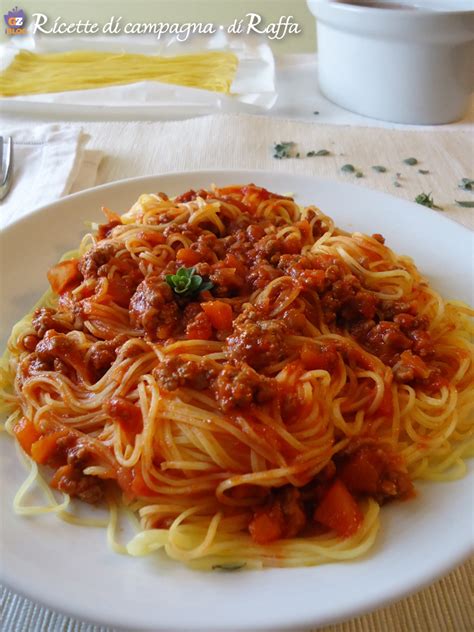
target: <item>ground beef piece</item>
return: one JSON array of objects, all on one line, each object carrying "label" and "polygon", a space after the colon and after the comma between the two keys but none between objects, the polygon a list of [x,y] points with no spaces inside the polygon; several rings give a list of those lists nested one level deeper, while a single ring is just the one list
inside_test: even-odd
[{"label": "ground beef piece", "polygon": [[262,262],[254,266],[248,276],[248,281],[253,290],[264,289],[272,281],[282,275],[281,271],[269,264]]},{"label": "ground beef piece", "polygon": [[416,316],[418,310],[418,306],[416,300],[410,301],[403,300],[395,301],[384,300],[380,302],[378,309],[381,320],[393,320],[395,316],[401,313]]},{"label": "ground beef piece", "polygon": [[393,321],[399,326],[401,331],[407,335],[413,342],[413,352],[424,358],[432,356],[434,352],[434,346],[429,333],[427,330],[429,323],[428,319],[425,317],[417,317],[404,313],[394,315]]},{"label": "ground beef piece", "polygon": [[291,308],[283,315],[283,319],[287,326],[289,330],[294,334],[302,334],[306,330],[307,326],[307,319],[305,313],[295,308]]},{"label": "ground beef piece", "polygon": [[82,469],[73,464],[68,463],[57,470],[51,482],[51,486],[73,497],[77,497],[83,501],[92,504],[96,504],[101,501],[104,495],[103,481],[95,476],[90,476],[83,474]]},{"label": "ground beef piece", "polygon": [[129,311],[130,315],[130,319],[133,326],[143,329],[151,339],[163,339],[169,337],[177,325],[179,317],[179,309],[177,303],[175,302],[173,292],[169,285],[158,277],[149,277],[140,283],[131,299]]},{"label": "ground beef piece", "polygon": [[257,510],[249,524],[249,530],[253,540],[258,544],[267,544],[281,538],[292,538],[299,534],[306,526],[307,520],[299,490],[291,486],[287,486],[272,491],[265,505]]},{"label": "ground beef piece", "polygon": [[119,335],[112,339],[105,341],[99,341],[93,344],[89,352],[88,361],[89,359],[89,365],[95,377],[94,381],[96,381],[103,376],[113,363],[121,346],[127,341],[127,337],[124,335]]},{"label": "ground beef piece", "polygon": [[313,261],[309,256],[303,255],[293,255],[285,254],[280,257],[278,266],[288,275],[295,279],[303,289],[314,290],[320,293],[327,287],[327,283],[324,270],[318,269],[314,269]]},{"label": "ground beef piece", "polygon": [[[35,352],[31,355],[35,358],[29,368],[29,373],[38,370],[53,370],[64,375],[74,380],[75,374],[85,381],[90,379],[89,371],[85,367],[81,354],[76,345],[74,340],[65,334],[59,333],[53,330],[49,330],[37,345]],[[39,368],[43,366],[48,368]]]},{"label": "ground beef piece", "polygon": [[174,200],[175,203],[186,203],[192,201],[198,197],[206,199],[212,196],[212,192],[207,191],[203,189],[199,189],[197,192],[192,189],[176,197]]},{"label": "ground beef piece", "polygon": [[226,340],[226,354],[231,362],[244,362],[257,370],[281,361],[287,353],[286,337],[289,329],[283,320],[258,320],[257,314],[245,313],[236,319],[234,332]]},{"label": "ground beef piece", "polygon": [[398,360],[399,354],[406,350],[411,348],[413,344],[411,340],[402,332],[397,324],[392,322],[382,321],[369,330],[367,334],[359,340],[367,350],[375,355],[382,360],[382,362],[391,366]]},{"label": "ground beef piece", "polygon": [[301,272],[305,272],[314,268],[313,264],[309,256],[297,254],[285,254],[280,257],[278,267],[281,269],[288,275],[297,278]]},{"label": "ground beef piece", "polygon": [[253,404],[262,404],[267,402],[275,396],[277,386],[275,380],[261,375],[244,363],[241,363],[237,366],[225,365],[219,374],[213,385],[214,392],[217,403],[222,410],[226,412],[235,408],[245,408]]},{"label": "ground beef piece", "polygon": [[229,297],[238,295],[240,291],[245,285],[245,280],[237,272],[235,268],[217,268],[210,274],[210,279],[214,285],[213,292],[214,295],[220,297]]},{"label": "ground beef piece", "polygon": [[257,242],[256,241],[255,248],[256,252],[260,257],[272,262],[277,262],[279,259],[283,250],[283,244],[282,240],[278,238],[275,234],[267,234]]},{"label": "ground beef piece", "polygon": [[388,452],[374,442],[370,442],[359,444],[357,440],[337,459],[337,471],[339,476],[351,493],[358,495],[369,495],[381,503],[394,498],[406,498],[413,494],[413,486],[410,478],[399,457]]},{"label": "ground beef piece", "polygon": [[25,362],[20,365],[20,371],[23,378],[24,379],[41,372],[46,371],[50,371],[54,370],[54,359],[50,358],[48,360],[40,359],[35,351],[28,356]]},{"label": "ground beef piece", "polygon": [[69,323],[65,316],[61,317],[54,309],[44,307],[35,310],[32,320],[33,327],[38,337],[43,338],[47,331],[53,329],[57,332],[62,333],[66,333],[72,330],[73,325]]},{"label": "ground beef piece", "polygon": [[33,352],[35,350],[38,343],[40,339],[39,337],[33,334],[27,334],[27,335],[23,337],[21,343],[24,349],[29,352]]},{"label": "ground beef piece", "polygon": [[194,250],[201,255],[201,259],[211,263],[218,258],[223,258],[225,255],[225,249],[222,243],[214,233],[209,231],[204,231],[191,246],[191,249]]},{"label": "ground beef piece", "polygon": [[217,372],[212,365],[204,360],[198,362],[190,360],[184,360],[178,356],[172,356],[165,359],[154,369],[152,373],[160,387],[168,391],[173,391],[181,387],[191,388],[197,390],[206,390],[210,385]]},{"label": "ground beef piece", "polygon": [[363,320],[371,319],[375,316],[377,303],[377,298],[372,294],[366,291],[362,290],[355,293],[355,295],[345,300],[342,305],[341,311],[341,315],[344,320],[349,322]]},{"label": "ground beef piece", "polygon": [[430,369],[421,358],[410,351],[406,350],[401,353],[400,358],[393,367],[393,373],[395,378],[398,382],[407,383],[414,381],[416,379],[427,379],[431,373]]},{"label": "ground beef piece", "polygon": [[[326,292],[322,295],[321,304],[327,321],[331,322],[335,320],[342,321],[342,324],[346,324],[361,320],[369,320],[375,317],[378,300],[374,295],[362,289],[360,283],[356,277],[352,275],[347,275],[342,279],[336,280]],[[325,273],[333,267],[328,267]]]},{"label": "ground beef piece", "polygon": [[262,225],[258,224],[252,224],[247,227],[246,232],[246,237],[251,243],[258,241],[264,237],[265,233],[265,229]]},{"label": "ground beef piece", "polygon": [[105,276],[107,272],[106,267],[105,267],[118,251],[118,245],[108,241],[106,242],[100,242],[93,246],[84,254],[79,263],[79,270],[86,279],[90,278],[94,278],[98,276]]},{"label": "ground beef piece", "polygon": [[45,361],[56,358],[65,359],[72,353],[75,348],[74,341],[66,335],[53,330],[49,330],[41,341],[36,345],[36,353],[39,359]]}]

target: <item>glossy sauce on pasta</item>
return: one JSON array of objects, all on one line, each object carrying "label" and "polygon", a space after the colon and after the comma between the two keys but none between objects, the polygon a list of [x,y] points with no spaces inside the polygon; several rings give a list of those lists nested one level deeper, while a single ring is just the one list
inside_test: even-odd
[{"label": "glossy sauce on pasta", "polygon": [[[364,553],[376,535],[378,504],[413,496],[413,479],[449,476],[462,463],[472,431],[472,353],[466,307],[445,303],[428,285],[408,257],[398,257],[385,244],[383,236],[343,232],[315,207],[300,208],[292,199],[249,185],[187,192],[173,199],[162,193],[144,196],[122,217],[106,209],[108,222],[86,237],[77,256],[58,263],[47,273],[55,296],[52,306],[40,307],[14,331],[9,344],[14,394],[9,396],[15,407],[13,431],[25,451],[37,462],[52,469],[51,487],[94,504],[120,489],[123,502],[139,515],[144,531],[129,551],[141,554],[163,545],[169,555],[181,560],[259,560],[268,565],[294,565],[336,559],[335,542],[348,542],[340,556],[348,558]],[[301,553],[293,550],[295,540],[308,545]]]}]

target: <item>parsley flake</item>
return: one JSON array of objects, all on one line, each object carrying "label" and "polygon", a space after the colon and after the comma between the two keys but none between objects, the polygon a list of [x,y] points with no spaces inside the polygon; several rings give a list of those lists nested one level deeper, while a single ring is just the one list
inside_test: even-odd
[{"label": "parsley flake", "polygon": [[429,170],[419,169],[418,172],[423,175],[431,174]]},{"label": "parsley flake", "polygon": [[464,200],[458,201],[460,200],[455,200],[456,204],[459,206],[466,208],[474,208],[474,201],[462,201]]},{"label": "parsley flake", "polygon": [[427,193],[421,193],[415,198],[415,202],[416,202],[421,205],[434,209],[442,210],[441,207],[440,207],[435,204],[431,193],[425,194]]},{"label": "parsley flake", "polygon": [[413,157],[410,157],[403,160],[404,163],[410,166],[413,166],[419,163],[417,159]]},{"label": "parsley flake", "polygon": [[330,151],[325,149],[321,149],[317,151],[313,150],[309,151],[306,155],[307,157],[324,156],[330,155]]},{"label": "parsley flake", "polygon": [[293,152],[295,147],[295,143],[291,141],[286,142],[282,141],[279,143],[275,143],[273,146],[273,158],[278,159],[284,159],[293,157]]},{"label": "parsley flake", "polygon": [[212,570],[224,571],[229,572],[239,570],[246,566],[246,563],[224,563],[222,564],[214,565],[212,566]]},{"label": "parsley flake", "polygon": [[354,166],[351,164],[346,164],[341,167],[341,171],[345,173],[353,173],[356,171]]},{"label": "parsley flake", "polygon": [[474,191],[474,180],[472,179],[466,178],[462,178],[462,179],[459,184],[459,188],[468,191]]},{"label": "parsley flake", "polygon": [[381,165],[376,165],[372,166],[372,168],[373,170],[379,173],[384,173],[387,171],[386,167],[385,167]]}]

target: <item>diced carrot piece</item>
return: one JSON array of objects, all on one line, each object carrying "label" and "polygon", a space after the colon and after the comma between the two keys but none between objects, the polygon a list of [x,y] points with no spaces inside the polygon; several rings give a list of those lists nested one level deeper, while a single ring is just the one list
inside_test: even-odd
[{"label": "diced carrot piece", "polygon": [[281,515],[281,511],[275,511],[273,507],[272,509],[256,514],[249,525],[249,531],[253,540],[258,544],[268,544],[282,537],[283,531],[283,516]]},{"label": "diced carrot piece", "polygon": [[71,284],[81,280],[82,276],[78,268],[78,259],[73,259],[69,260],[63,261],[50,268],[47,274],[47,277],[53,290],[56,294],[60,294],[66,290]]},{"label": "diced carrot piece", "polygon": [[162,233],[157,231],[147,230],[149,231],[140,231],[137,235],[137,239],[142,239],[154,245],[158,245],[165,244],[166,240]]},{"label": "diced carrot piece", "polygon": [[209,318],[204,312],[200,312],[194,319],[190,321],[186,328],[186,337],[189,339],[193,339],[208,340],[212,338],[213,332],[211,323]]},{"label": "diced carrot piece", "polygon": [[63,431],[58,431],[40,437],[40,438],[31,445],[31,456],[36,463],[45,464],[55,455],[57,447],[57,439],[65,435]]},{"label": "diced carrot piece", "polygon": [[70,480],[74,475],[74,469],[71,464],[67,464],[58,468],[54,474],[50,482],[50,485],[52,488],[59,489],[60,487],[61,480],[65,478]]},{"label": "diced carrot piece", "polygon": [[314,520],[333,530],[341,537],[349,537],[355,534],[359,528],[363,520],[363,516],[355,500],[344,485],[340,480],[336,480],[328,490],[317,507],[314,513]]},{"label": "diced carrot piece", "polygon": [[13,431],[22,448],[27,454],[31,454],[31,446],[41,437],[41,433],[36,428],[32,421],[23,416],[18,423],[14,426]]},{"label": "diced carrot piece", "polygon": [[229,304],[221,301],[209,301],[200,304],[202,308],[208,317],[213,327],[218,330],[227,331],[231,330],[232,328],[233,315],[232,308]]},{"label": "diced carrot piece", "polygon": [[143,421],[140,408],[124,398],[118,397],[113,397],[106,405],[106,411],[121,427],[126,432],[135,435],[143,430]]},{"label": "diced carrot piece", "polygon": [[190,248],[182,248],[177,251],[176,256],[176,260],[183,264],[186,267],[191,267],[195,265],[201,261],[201,255],[195,251]]},{"label": "diced carrot piece", "polygon": [[298,222],[296,222],[295,226],[299,229],[303,238],[304,238],[308,237],[311,233],[311,227],[310,223],[306,220],[302,220]]},{"label": "diced carrot piece", "polygon": [[367,450],[361,449],[351,457],[342,467],[340,474],[340,478],[351,492],[363,494],[370,494],[372,495],[377,493],[382,473],[384,466],[382,461],[376,454],[372,453]]},{"label": "diced carrot piece", "polygon": [[109,207],[102,206],[101,209],[104,214],[106,217],[109,223],[112,222],[122,223],[120,215],[108,208]]}]

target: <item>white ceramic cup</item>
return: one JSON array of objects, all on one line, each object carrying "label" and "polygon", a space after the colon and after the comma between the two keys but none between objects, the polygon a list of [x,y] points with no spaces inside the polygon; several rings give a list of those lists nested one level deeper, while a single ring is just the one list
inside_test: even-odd
[{"label": "white ceramic cup", "polygon": [[474,83],[474,0],[307,0],[310,9],[317,19],[319,81],[322,92],[332,101],[351,111],[367,116],[388,121],[410,124],[440,124],[455,121],[462,117],[467,107]]}]

